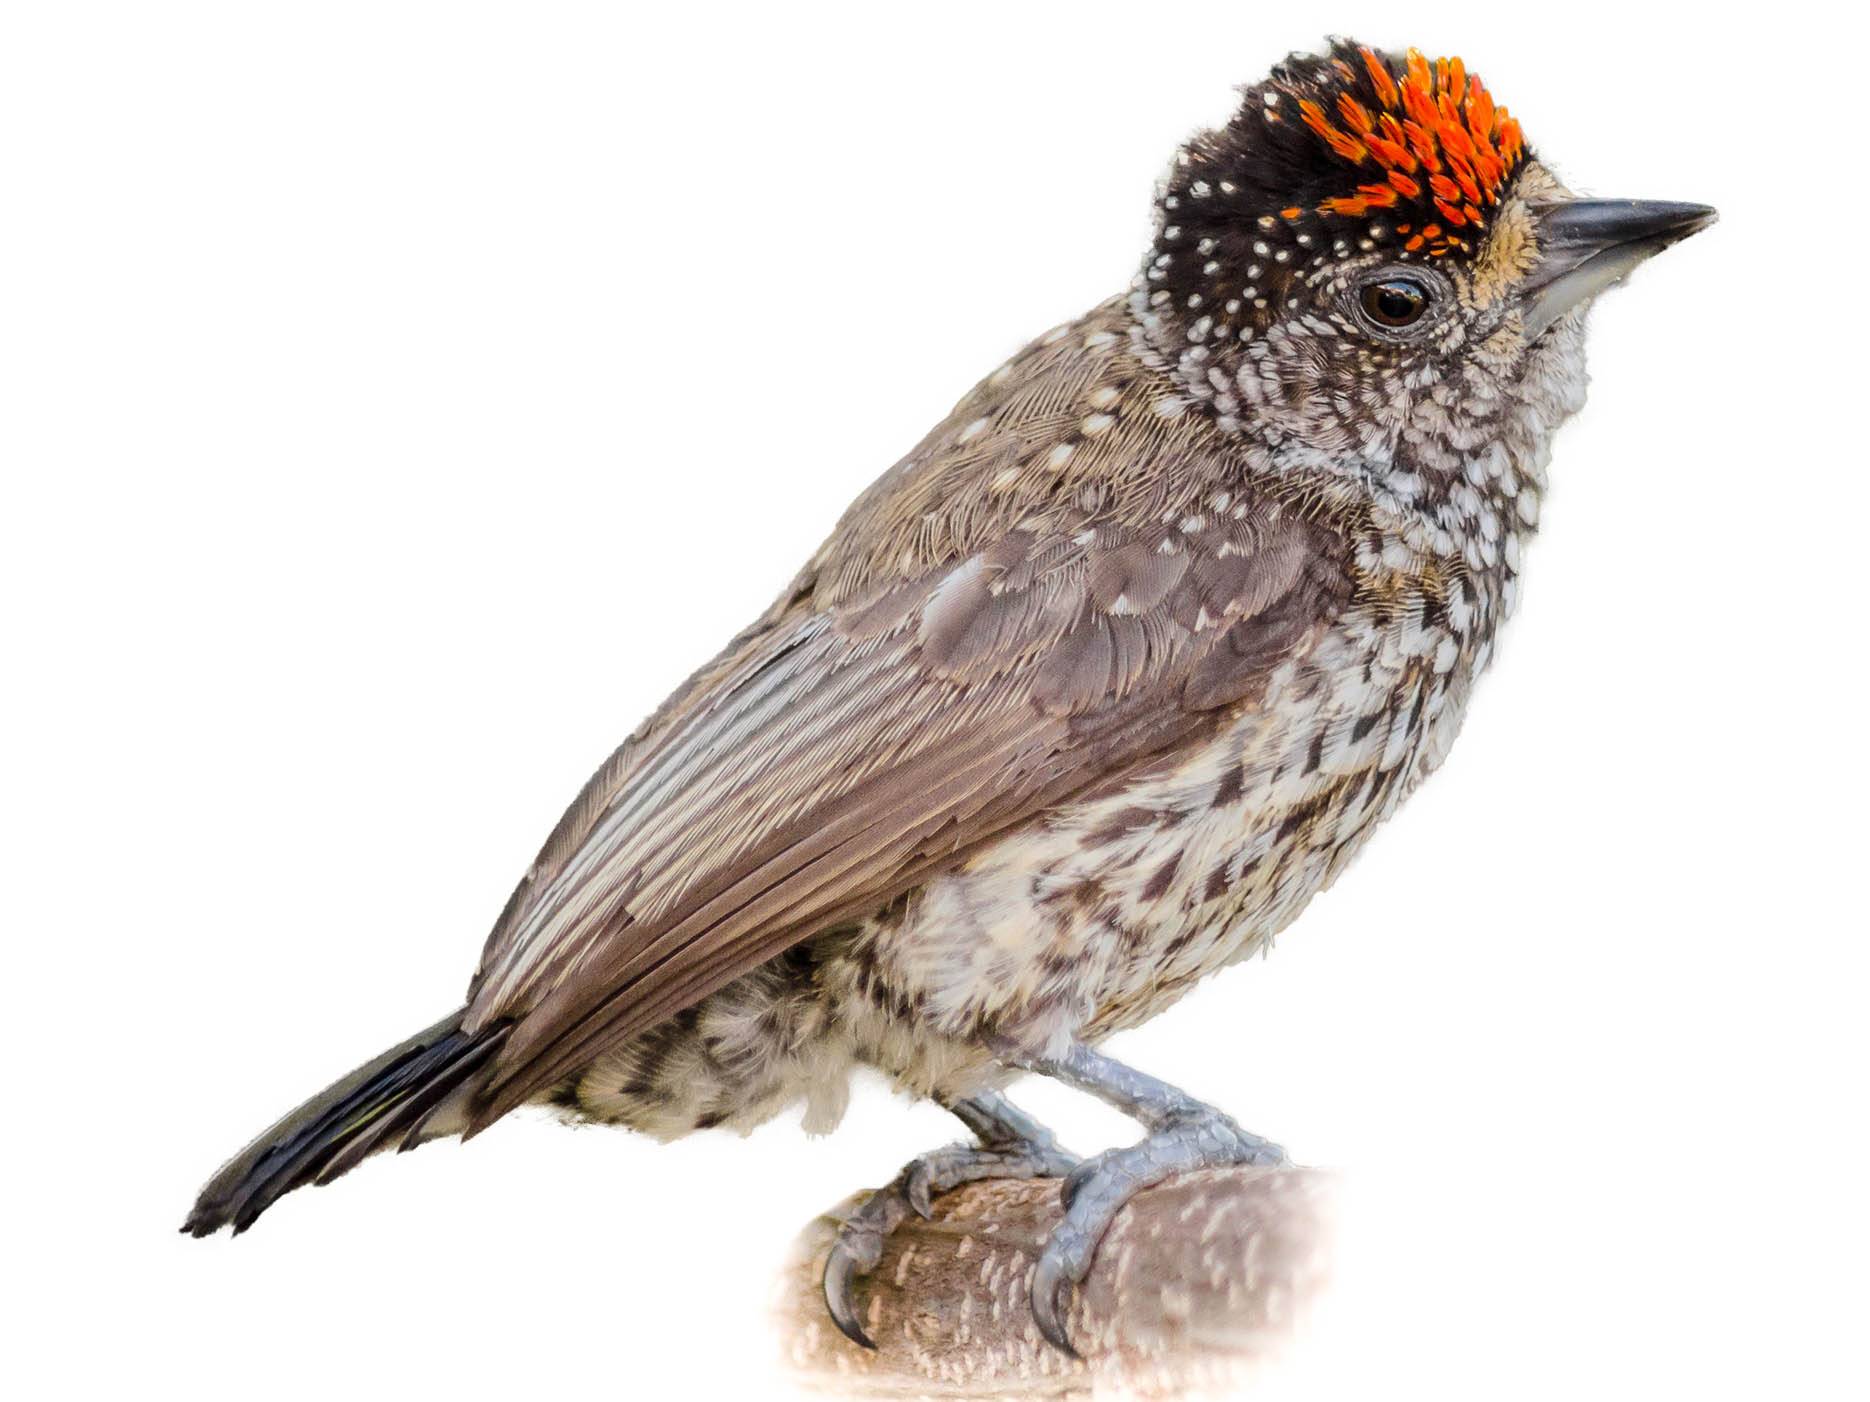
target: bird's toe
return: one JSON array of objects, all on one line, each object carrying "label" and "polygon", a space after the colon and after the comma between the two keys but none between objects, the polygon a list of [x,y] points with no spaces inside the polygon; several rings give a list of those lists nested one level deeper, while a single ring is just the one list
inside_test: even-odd
[{"label": "bird's toe", "polygon": [[1060,1189],[1065,1216],[1047,1241],[1033,1272],[1030,1303],[1039,1330],[1049,1342],[1075,1356],[1065,1324],[1068,1293],[1088,1275],[1098,1247],[1122,1208],[1141,1190],[1182,1173],[1205,1168],[1249,1163],[1275,1167],[1289,1162],[1281,1147],[1243,1130],[1226,1116],[1206,1108],[1163,1125],[1134,1145],[1110,1150],[1079,1163],[1064,1179]]},{"label": "bird's toe", "polygon": [[1020,1141],[989,1147],[962,1143],[931,1151],[910,1162],[887,1186],[869,1195],[841,1224],[822,1273],[826,1307],[842,1333],[864,1348],[876,1347],[861,1323],[854,1296],[859,1282],[879,1265],[887,1238],[912,1213],[925,1219],[932,1215],[934,1198],[965,1183],[1000,1178],[1017,1179],[1060,1175],[1071,1170],[1078,1161],[1046,1136],[1043,1142]]}]

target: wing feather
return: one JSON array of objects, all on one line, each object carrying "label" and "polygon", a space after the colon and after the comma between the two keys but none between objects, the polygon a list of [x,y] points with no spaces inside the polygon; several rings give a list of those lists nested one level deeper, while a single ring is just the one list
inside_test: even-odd
[{"label": "wing feather", "polygon": [[[494,929],[470,992],[467,1027],[511,1023],[472,1127],[478,1129],[615,1045],[821,930],[877,910],[988,841],[1090,787],[1108,783],[1217,724],[1216,708],[1245,704],[1273,666],[1303,646],[1340,603],[1345,575],[1339,537],[1284,501],[1242,492],[1238,467],[1156,414],[1076,455],[1076,472],[1110,475],[1112,459],[1161,512],[1144,521],[1118,519],[1049,466],[1085,395],[1138,368],[1107,336],[1029,350],[998,387],[990,380],[860,502],[790,592],[674,698],[598,774],[561,823]],[[1044,467],[1030,490],[1001,490],[1009,474]]]}]

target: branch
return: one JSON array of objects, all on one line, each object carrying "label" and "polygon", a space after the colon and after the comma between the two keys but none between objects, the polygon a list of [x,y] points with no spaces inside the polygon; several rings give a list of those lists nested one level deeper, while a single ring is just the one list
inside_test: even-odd
[{"label": "branch", "polygon": [[1276,1354],[1328,1278],[1334,1179],[1320,1170],[1240,1167],[1192,1173],[1141,1193],[1120,1213],[1066,1315],[1081,1360],[1071,1360],[1040,1338],[1026,1296],[1032,1265],[1060,1214],[1058,1180],[996,1181],[966,1186],[937,1199],[932,1220],[908,1219],[892,1236],[859,1301],[875,1352],[846,1341],[829,1319],[820,1294],[820,1273],[837,1224],[861,1194],[816,1220],[800,1235],[782,1284],[780,1322],[789,1361],[808,1384],[848,1396],[1058,1399],[1121,1391],[1163,1396],[1228,1384]]}]

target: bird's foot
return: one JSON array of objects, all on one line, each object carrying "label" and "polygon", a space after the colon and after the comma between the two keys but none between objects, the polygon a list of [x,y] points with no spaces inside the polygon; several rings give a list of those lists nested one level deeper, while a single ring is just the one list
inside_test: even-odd
[{"label": "bird's foot", "polygon": [[933,1198],[963,1184],[991,1179],[1025,1179],[1067,1175],[1079,1161],[1057,1145],[1049,1130],[1024,1121],[1021,1135],[984,1144],[957,1143],[925,1153],[907,1164],[891,1183],[871,1194],[843,1223],[830,1252],[823,1275],[824,1296],[830,1314],[840,1330],[856,1343],[868,1348],[875,1346],[862,1327],[852,1297],[852,1283],[876,1268],[886,1239],[912,1212],[926,1219],[931,1215]]},{"label": "bird's foot", "polygon": [[1289,1162],[1283,1148],[1244,1130],[1226,1115],[1205,1106],[1192,1106],[1169,1117],[1137,1144],[1106,1151],[1082,1162],[1067,1177],[1062,1190],[1065,1218],[1053,1231],[1034,1269],[1031,1290],[1032,1313],[1043,1336],[1063,1351],[1076,1356],[1064,1323],[1067,1292],[1087,1276],[1099,1243],[1124,1205],[1141,1190],[1176,1176],[1199,1169],[1244,1164],[1283,1165]]}]

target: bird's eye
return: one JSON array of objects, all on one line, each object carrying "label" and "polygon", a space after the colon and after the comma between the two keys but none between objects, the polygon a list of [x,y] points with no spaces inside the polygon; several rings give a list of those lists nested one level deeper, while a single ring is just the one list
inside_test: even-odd
[{"label": "bird's eye", "polygon": [[1413,278],[1390,277],[1364,285],[1361,291],[1361,305],[1364,312],[1378,325],[1390,328],[1407,327],[1421,318],[1429,304],[1428,290]]}]

